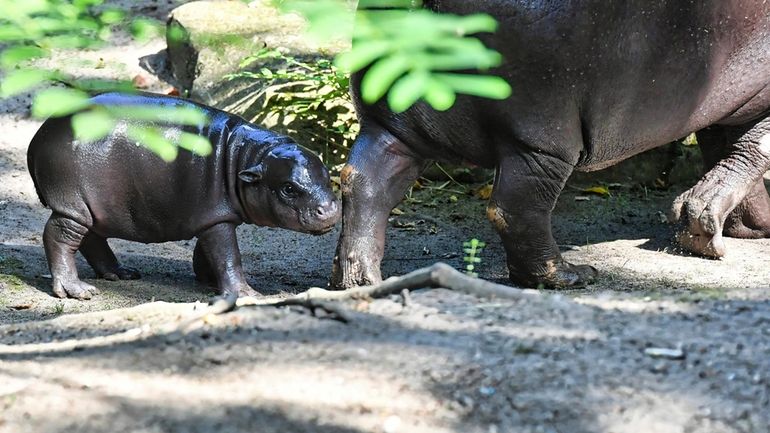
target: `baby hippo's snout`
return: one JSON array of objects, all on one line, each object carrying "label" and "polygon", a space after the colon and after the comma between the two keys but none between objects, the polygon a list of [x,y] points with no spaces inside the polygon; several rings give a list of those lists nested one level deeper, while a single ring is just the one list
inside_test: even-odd
[{"label": "baby hippo's snout", "polygon": [[315,234],[321,234],[326,233],[331,230],[334,225],[340,220],[341,214],[341,207],[339,201],[336,197],[325,201],[316,207],[315,218],[312,225],[317,229],[311,230]]}]

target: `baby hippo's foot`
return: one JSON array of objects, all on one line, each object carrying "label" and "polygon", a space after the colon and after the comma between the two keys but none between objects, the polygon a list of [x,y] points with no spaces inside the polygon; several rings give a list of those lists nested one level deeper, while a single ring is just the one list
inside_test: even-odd
[{"label": "baby hippo's foot", "polygon": [[60,298],[64,298],[69,297],[79,299],[81,300],[90,299],[95,295],[99,293],[99,290],[95,287],[89,284],[83,282],[77,279],[71,280],[63,280],[54,278],[53,285],[53,293]]},{"label": "baby hippo's foot", "polygon": [[520,272],[514,267],[509,264],[509,275],[512,282],[529,287],[552,289],[556,289],[579,288],[589,284],[593,283],[598,275],[598,271],[594,267],[587,265],[575,265],[565,261],[562,259],[547,261],[544,265],[538,266],[538,270],[530,274],[524,274]]},{"label": "baby hippo's foot", "polygon": [[120,265],[119,265],[110,271],[105,272],[100,274],[99,276],[104,279],[111,281],[126,280],[135,280],[141,278],[141,274],[137,269]]}]

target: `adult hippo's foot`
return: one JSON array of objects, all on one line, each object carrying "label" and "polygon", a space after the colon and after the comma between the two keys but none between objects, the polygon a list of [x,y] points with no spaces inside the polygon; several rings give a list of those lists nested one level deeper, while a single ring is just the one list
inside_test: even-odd
[{"label": "adult hippo's foot", "polygon": [[346,288],[377,283],[381,281],[380,266],[384,250],[385,232],[389,213],[401,200],[406,191],[418,177],[424,166],[424,162],[409,152],[402,142],[383,129],[368,123],[357,138],[349,157],[348,162],[341,172],[341,187],[343,203],[343,218],[342,229],[334,260],[330,285],[335,288]]},{"label": "adult hippo's foot", "polygon": [[755,183],[753,188],[740,204],[729,214],[723,230],[723,234],[728,237],[753,239],[770,237],[770,197],[765,186],[764,178]]},{"label": "adult hippo's foot", "polygon": [[763,175],[770,167],[770,117],[753,124],[739,127],[712,127],[697,134],[703,151],[705,168],[711,168],[695,186],[678,197],[673,204],[670,219],[680,225],[676,235],[677,242],[685,249],[704,256],[717,258],[725,256],[726,250],[722,235],[745,238],[767,237],[770,232],[770,202],[763,181]]},{"label": "adult hippo's foot", "polygon": [[551,213],[562,189],[574,166],[555,156],[535,152],[529,153],[513,153],[502,158],[497,170],[492,194],[487,210],[487,216],[502,238],[507,254],[507,264],[511,281],[517,284],[529,287],[556,288],[580,287],[595,281],[597,270],[588,265],[574,265],[563,260],[551,233]]}]

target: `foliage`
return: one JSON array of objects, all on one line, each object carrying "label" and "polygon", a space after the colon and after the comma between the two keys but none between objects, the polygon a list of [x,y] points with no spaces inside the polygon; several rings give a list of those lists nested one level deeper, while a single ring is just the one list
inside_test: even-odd
[{"label": "foliage", "polygon": [[[396,112],[403,111],[421,99],[440,111],[447,109],[454,103],[457,92],[491,98],[506,98],[511,88],[499,77],[457,72],[484,71],[501,63],[500,54],[488,49],[471,34],[495,31],[496,23],[489,15],[478,14],[461,17],[434,13],[421,9],[421,0],[360,0],[357,13],[350,12],[347,0],[275,0],[286,10],[298,10],[308,18],[313,34],[350,38],[352,29],[353,50],[337,57],[334,63],[289,61],[289,68],[277,71],[263,70],[250,77],[271,80],[268,89],[272,106],[268,111],[283,116],[307,116],[322,125],[318,140],[328,139],[332,142],[331,151],[339,156],[354,134],[352,110],[346,96],[347,78],[341,71],[348,73],[366,70],[361,86],[364,102],[373,103],[387,95],[388,104]],[[211,151],[211,146],[192,134],[183,135],[179,142],[172,142],[162,134],[162,124],[170,117],[185,125],[203,125],[207,120],[204,114],[194,109],[171,107],[143,111],[139,117],[135,110],[117,111],[89,105],[88,99],[91,94],[113,90],[128,92],[134,90],[131,82],[94,79],[77,79],[61,71],[44,67],[42,60],[56,50],[74,50],[98,47],[109,39],[114,28],[128,25],[136,38],[147,39],[162,32],[160,24],[146,19],[129,20],[123,11],[103,4],[103,0],[0,0],[0,66],[3,76],[0,86],[0,98],[40,89],[33,100],[32,114],[38,118],[71,115],[76,137],[85,141],[96,140],[108,133],[119,118],[140,118],[158,126],[129,130],[129,135],[167,160],[175,158],[179,147],[204,155]],[[289,97],[280,96],[275,86],[291,91]]]},{"label": "foliage", "polygon": [[[230,79],[252,79],[262,82],[261,89],[245,102],[256,114],[252,120],[258,123],[276,125],[285,133],[302,139],[302,143],[319,152],[324,162],[330,165],[338,165],[343,162],[358,130],[354,109],[349,96],[349,76],[334,66],[330,60],[322,58],[301,59],[274,49],[265,49],[243,60],[240,67],[244,70],[226,77]],[[245,107],[235,107],[242,111],[246,111]]]},{"label": "foliage", "polygon": [[454,104],[457,92],[495,99],[505,99],[511,94],[511,88],[501,77],[459,72],[455,71],[485,71],[500,64],[502,59],[500,54],[485,47],[480,40],[469,35],[496,31],[497,23],[491,16],[484,14],[462,16],[435,13],[421,8],[422,2],[418,0],[359,0],[356,14],[345,13],[346,2],[342,0],[277,0],[284,10],[300,11],[310,22],[310,32],[321,38],[339,37],[352,28],[352,50],[337,56],[334,64],[342,70],[351,73],[365,70],[361,84],[362,99],[367,103],[374,103],[386,95],[389,106],[394,112],[403,112],[421,99],[437,110],[446,110]]},{"label": "foliage", "polygon": [[477,264],[481,263],[481,259],[480,255],[486,245],[485,243],[474,238],[469,241],[463,242],[463,250],[465,254],[463,261],[467,263],[466,268],[466,274],[472,276],[479,276],[474,271]]},{"label": "foliage", "polygon": [[[39,118],[64,116],[73,114],[72,125],[77,138],[86,141],[97,140],[111,131],[117,119],[143,119],[159,125],[171,121],[187,125],[201,125],[207,122],[206,115],[199,110],[184,107],[168,107],[152,109],[111,109],[90,106],[89,94],[115,90],[129,92],[134,90],[130,81],[122,81],[95,79],[77,79],[60,71],[44,68],[40,61],[51,54],[52,50],[87,49],[98,47],[109,39],[115,26],[127,23],[127,18],[122,10],[102,5],[104,0],[0,0],[0,43],[4,47],[0,56],[0,68],[4,72],[0,85],[0,97],[5,98],[37,89],[48,84],[61,84],[37,92],[33,100],[32,115]],[[143,128],[129,126],[128,133],[166,160],[170,160],[177,155],[177,145],[203,155],[212,152],[210,144],[191,134],[184,134],[175,144],[162,135],[161,126]],[[146,19],[137,19],[130,23],[132,33],[139,39],[148,39],[162,30],[158,24]]]}]

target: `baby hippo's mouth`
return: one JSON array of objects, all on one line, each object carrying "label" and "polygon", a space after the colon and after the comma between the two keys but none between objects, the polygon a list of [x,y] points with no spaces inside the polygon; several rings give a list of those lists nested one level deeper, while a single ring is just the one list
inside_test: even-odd
[{"label": "baby hippo's mouth", "polygon": [[334,226],[335,225],[331,225],[331,226],[322,229],[314,230],[310,231],[309,233],[313,235],[322,235],[328,233],[333,230]]},{"label": "baby hippo's mouth", "polygon": [[341,215],[340,208],[338,201],[335,200],[319,206],[313,211],[306,214],[303,223],[306,232],[315,235],[320,235],[325,234],[331,231],[339,220]]}]

